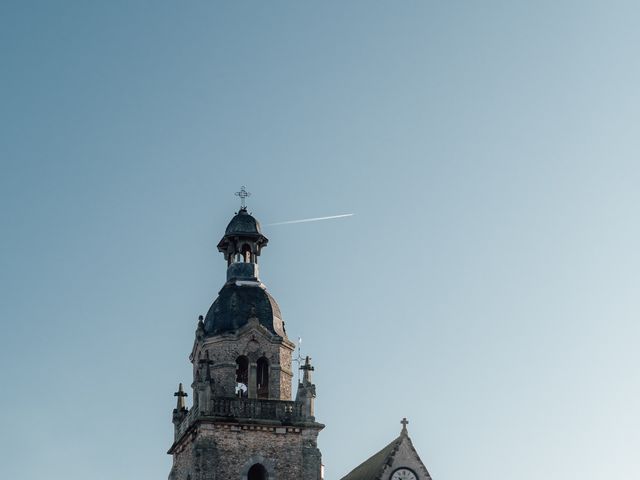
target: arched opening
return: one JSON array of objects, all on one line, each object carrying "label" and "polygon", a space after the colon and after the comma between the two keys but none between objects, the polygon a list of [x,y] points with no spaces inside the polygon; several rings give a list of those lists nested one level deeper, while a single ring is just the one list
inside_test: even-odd
[{"label": "arched opening", "polygon": [[267,359],[263,357],[257,360],[257,394],[258,398],[265,398],[265,399],[269,397],[269,363]]},{"label": "arched opening", "polygon": [[252,255],[251,248],[248,244],[244,244],[241,249],[243,261],[246,263],[251,263],[251,257]]},{"label": "arched opening", "polygon": [[241,398],[245,398],[248,397],[248,376],[249,364],[248,359],[245,355],[237,357],[236,362],[236,395]]},{"label": "arched opening", "polygon": [[247,480],[268,480],[268,475],[267,471],[263,465],[259,464],[254,464],[250,469],[247,476]]}]

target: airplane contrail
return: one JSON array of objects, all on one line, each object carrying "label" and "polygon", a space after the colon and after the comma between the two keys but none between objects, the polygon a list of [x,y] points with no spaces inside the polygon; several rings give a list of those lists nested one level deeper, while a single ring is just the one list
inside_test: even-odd
[{"label": "airplane contrail", "polygon": [[322,217],[311,218],[296,220],[287,221],[268,224],[265,226],[272,226],[290,224],[302,223],[318,221],[333,219],[348,217],[353,216],[355,213],[349,213],[347,214],[342,214],[330,216]]}]

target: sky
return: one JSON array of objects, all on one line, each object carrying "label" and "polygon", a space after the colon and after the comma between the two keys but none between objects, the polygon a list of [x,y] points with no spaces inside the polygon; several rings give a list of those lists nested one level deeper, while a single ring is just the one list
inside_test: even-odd
[{"label": "sky", "polygon": [[640,463],[640,294],[640,161],[640,7],[636,1],[288,1],[4,1],[0,6],[0,380],[0,477],[21,480],[48,478],[111,480],[166,478],[170,470],[171,416],[177,382],[191,383],[189,356],[198,314],[205,314],[225,279],[225,262],[215,247],[239,204],[234,192],[247,185],[249,210],[264,224],[350,213],[336,220],[263,227],[270,241],[261,258],[261,277],[281,306],[290,339],[302,338],[302,351],[313,358],[317,388],[316,416],[326,427],[319,438],[327,480],[336,480],[395,438],[406,415],[413,444],[435,480],[636,479]]}]

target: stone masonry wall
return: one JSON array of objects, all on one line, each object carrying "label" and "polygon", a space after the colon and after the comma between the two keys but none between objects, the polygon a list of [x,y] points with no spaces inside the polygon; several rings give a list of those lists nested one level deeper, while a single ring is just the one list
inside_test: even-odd
[{"label": "stone masonry wall", "polygon": [[193,365],[194,378],[200,365],[199,361],[208,355],[212,362],[211,371],[214,382],[214,396],[235,396],[235,381],[236,359],[243,354],[249,359],[250,372],[255,372],[256,363],[260,357],[265,357],[269,362],[270,369],[269,382],[269,398],[284,400],[292,400],[292,381],[293,375],[291,358],[294,346],[290,341],[274,335],[269,332],[255,321],[236,334],[232,334],[206,338],[196,343],[193,353]]},{"label": "stone masonry wall", "polygon": [[184,441],[174,454],[174,463],[169,480],[246,480],[246,473],[253,464],[262,463],[269,473],[269,480],[320,480],[321,458],[317,445],[318,428],[284,427],[211,423],[198,425],[197,433]]}]

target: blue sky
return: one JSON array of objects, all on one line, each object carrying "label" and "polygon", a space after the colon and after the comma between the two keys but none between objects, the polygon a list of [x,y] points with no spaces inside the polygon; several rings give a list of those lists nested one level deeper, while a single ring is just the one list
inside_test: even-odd
[{"label": "blue sky", "polygon": [[640,66],[637,2],[433,2],[277,2],[5,1],[0,8],[0,223],[0,322],[1,478],[164,479],[170,468],[172,394],[179,381],[190,382],[188,357],[198,314],[205,313],[224,281],[224,261],[214,247],[238,205],[233,193],[244,183],[253,194],[248,207],[264,223],[353,212],[353,217],[314,223],[264,227],[270,242],[261,259],[262,278],[281,306],[291,338],[303,337],[303,349],[316,363],[317,417],[328,426],[319,437],[328,480],[336,480],[396,436],[405,415],[414,444],[435,479],[635,479],[640,466],[639,303]]}]

